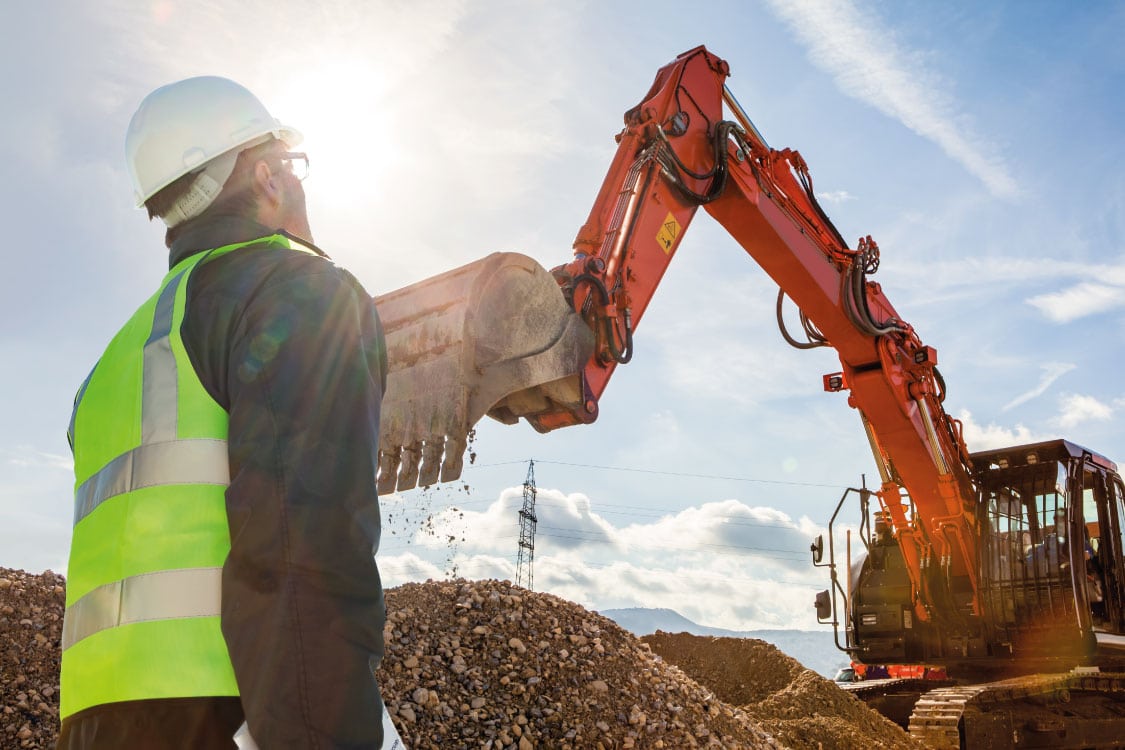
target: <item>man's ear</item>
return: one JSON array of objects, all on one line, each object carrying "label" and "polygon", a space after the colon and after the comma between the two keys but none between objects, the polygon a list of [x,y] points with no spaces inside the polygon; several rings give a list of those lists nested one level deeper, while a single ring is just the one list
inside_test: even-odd
[{"label": "man's ear", "polygon": [[275,206],[281,203],[281,195],[277,175],[273,173],[268,164],[263,160],[259,160],[255,165],[253,175],[253,189],[260,198]]}]

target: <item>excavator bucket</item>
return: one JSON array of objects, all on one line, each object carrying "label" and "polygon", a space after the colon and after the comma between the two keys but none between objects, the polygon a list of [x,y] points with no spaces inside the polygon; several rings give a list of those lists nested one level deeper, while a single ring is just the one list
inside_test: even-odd
[{"label": "excavator bucket", "polygon": [[382,408],[379,464],[377,482],[380,494],[454,480],[460,476],[471,429],[486,414],[507,424],[545,412],[576,408],[584,401],[580,373],[594,346],[594,334],[566,302],[554,277],[534,260],[518,253],[495,253],[480,260],[374,299],[387,337],[388,377]]}]

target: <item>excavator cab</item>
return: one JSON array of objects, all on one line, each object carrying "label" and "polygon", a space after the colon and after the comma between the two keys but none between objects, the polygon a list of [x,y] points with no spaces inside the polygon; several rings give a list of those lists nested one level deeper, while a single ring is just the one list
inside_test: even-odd
[{"label": "excavator cab", "polygon": [[1010,649],[1013,658],[1033,659],[1045,650],[1061,658],[1076,658],[1080,645],[1087,661],[1105,661],[1105,648],[1099,656],[1099,636],[1122,633],[1124,625],[1122,603],[1122,516],[1125,506],[1121,480],[1112,461],[1072,443],[1061,440],[1010,449],[974,454],[980,497],[979,511],[986,632],[991,651]]},{"label": "excavator cab", "polygon": [[963,674],[1066,670],[1078,665],[1100,664],[1103,669],[1125,667],[1125,557],[1125,488],[1113,462],[1066,440],[1059,440],[971,454],[978,499],[976,518],[980,536],[979,574],[983,606],[978,615],[968,609],[964,583],[941,576],[938,566],[928,565],[926,602],[946,602],[945,607],[918,608],[899,540],[889,537],[879,511],[874,512],[875,532],[867,532],[867,521],[860,525],[862,548],[852,559],[844,621],[847,649],[854,659],[870,663],[937,663]]},{"label": "excavator cab", "polygon": [[[966,606],[965,583],[947,578],[941,565],[926,560],[923,597],[916,594],[902,550],[904,540],[886,536],[885,511],[870,507],[871,492],[855,490],[861,498],[861,520],[855,552],[849,538],[846,592],[838,583],[831,535],[840,507],[829,526],[829,560],[821,565],[832,570],[831,610],[839,647],[856,663],[870,665],[922,665],[939,668],[957,684],[903,679],[858,684],[851,692],[929,746],[943,748],[1001,747],[1120,748],[1120,717],[1125,714],[1125,591],[1125,487],[1113,461],[1063,439],[971,454],[976,500],[981,601],[979,613]],[[827,590],[817,599],[822,622],[826,609]],[[835,602],[842,594],[845,607],[837,611]]]}]

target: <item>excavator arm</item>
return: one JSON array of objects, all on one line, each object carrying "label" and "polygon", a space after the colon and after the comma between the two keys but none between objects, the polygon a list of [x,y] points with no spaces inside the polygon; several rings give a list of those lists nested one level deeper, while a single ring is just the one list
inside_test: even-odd
[{"label": "excavator arm", "polygon": [[[859,411],[882,478],[878,496],[898,538],[910,573],[917,617],[929,619],[934,610],[980,614],[977,550],[971,465],[958,423],[941,406],[945,393],[935,353],[899,315],[870,275],[879,268],[879,247],[869,236],[850,248],[817,203],[807,165],[797,151],[771,149],[726,87],[728,64],[700,46],[662,67],[644,100],[627,112],[615,155],[588,218],[575,239],[573,260],[547,273],[525,256],[494,256],[375,300],[387,329],[391,364],[379,472],[380,490],[407,489],[422,479],[455,479],[470,429],[485,413],[510,424],[522,417],[542,432],[595,420],[600,399],[616,367],[632,359],[634,333],[698,209],[702,206],[779,285],[778,318],[785,338],[798,347],[831,346],[837,351],[842,370],[824,377],[826,391],[849,391],[849,404]],[[780,312],[784,295],[799,307],[806,340],[798,341],[785,331]],[[724,119],[724,103],[735,119]]]}]

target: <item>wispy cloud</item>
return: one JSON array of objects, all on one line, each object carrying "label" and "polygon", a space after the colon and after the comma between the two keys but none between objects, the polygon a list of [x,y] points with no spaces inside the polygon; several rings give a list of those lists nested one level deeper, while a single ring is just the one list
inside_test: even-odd
[{"label": "wispy cloud", "polygon": [[[925,259],[926,286],[911,298],[915,304],[930,303],[946,303],[959,298],[986,293],[994,299],[999,293],[1033,285],[1040,288],[1048,286],[1058,290],[1026,296],[1029,292],[1015,292],[1023,302],[1035,308],[1050,321],[1063,324],[1089,316],[1125,308],[1125,263],[1090,263],[1043,258],[1007,256],[960,258],[953,260]],[[884,277],[915,288],[918,265],[885,263],[880,270]]]},{"label": "wispy cloud", "polygon": [[14,449],[0,449],[0,454],[3,458],[4,462],[14,467],[65,471],[70,472],[73,468],[73,461],[71,457],[42,451],[31,446],[18,446]]},{"label": "wispy cloud", "polygon": [[846,190],[836,190],[838,191],[817,192],[816,196],[820,201],[835,204],[840,204],[857,199]]},{"label": "wispy cloud", "polygon": [[1098,282],[1086,282],[1072,286],[1060,291],[1043,294],[1027,299],[1028,303],[1040,310],[1047,318],[1060,323],[1067,323],[1080,318],[1125,306],[1125,286],[1112,285]]},{"label": "wispy cloud", "polygon": [[966,115],[960,111],[953,97],[933,72],[917,61],[917,55],[896,43],[893,30],[886,27],[873,13],[862,10],[848,0],[768,0],[775,13],[807,47],[814,63],[831,74],[843,92],[874,107],[940,147],[946,154],[983,182],[990,192],[997,197],[1010,198],[1018,194],[1018,185],[999,156],[966,126]]},{"label": "wispy cloud", "polygon": [[1003,407],[1004,412],[1027,402],[1043,394],[1061,376],[1075,369],[1076,365],[1069,363],[1063,363],[1051,362],[1041,366],[1043,373],[1039,382],[1036,387],[1017,396]]}]

